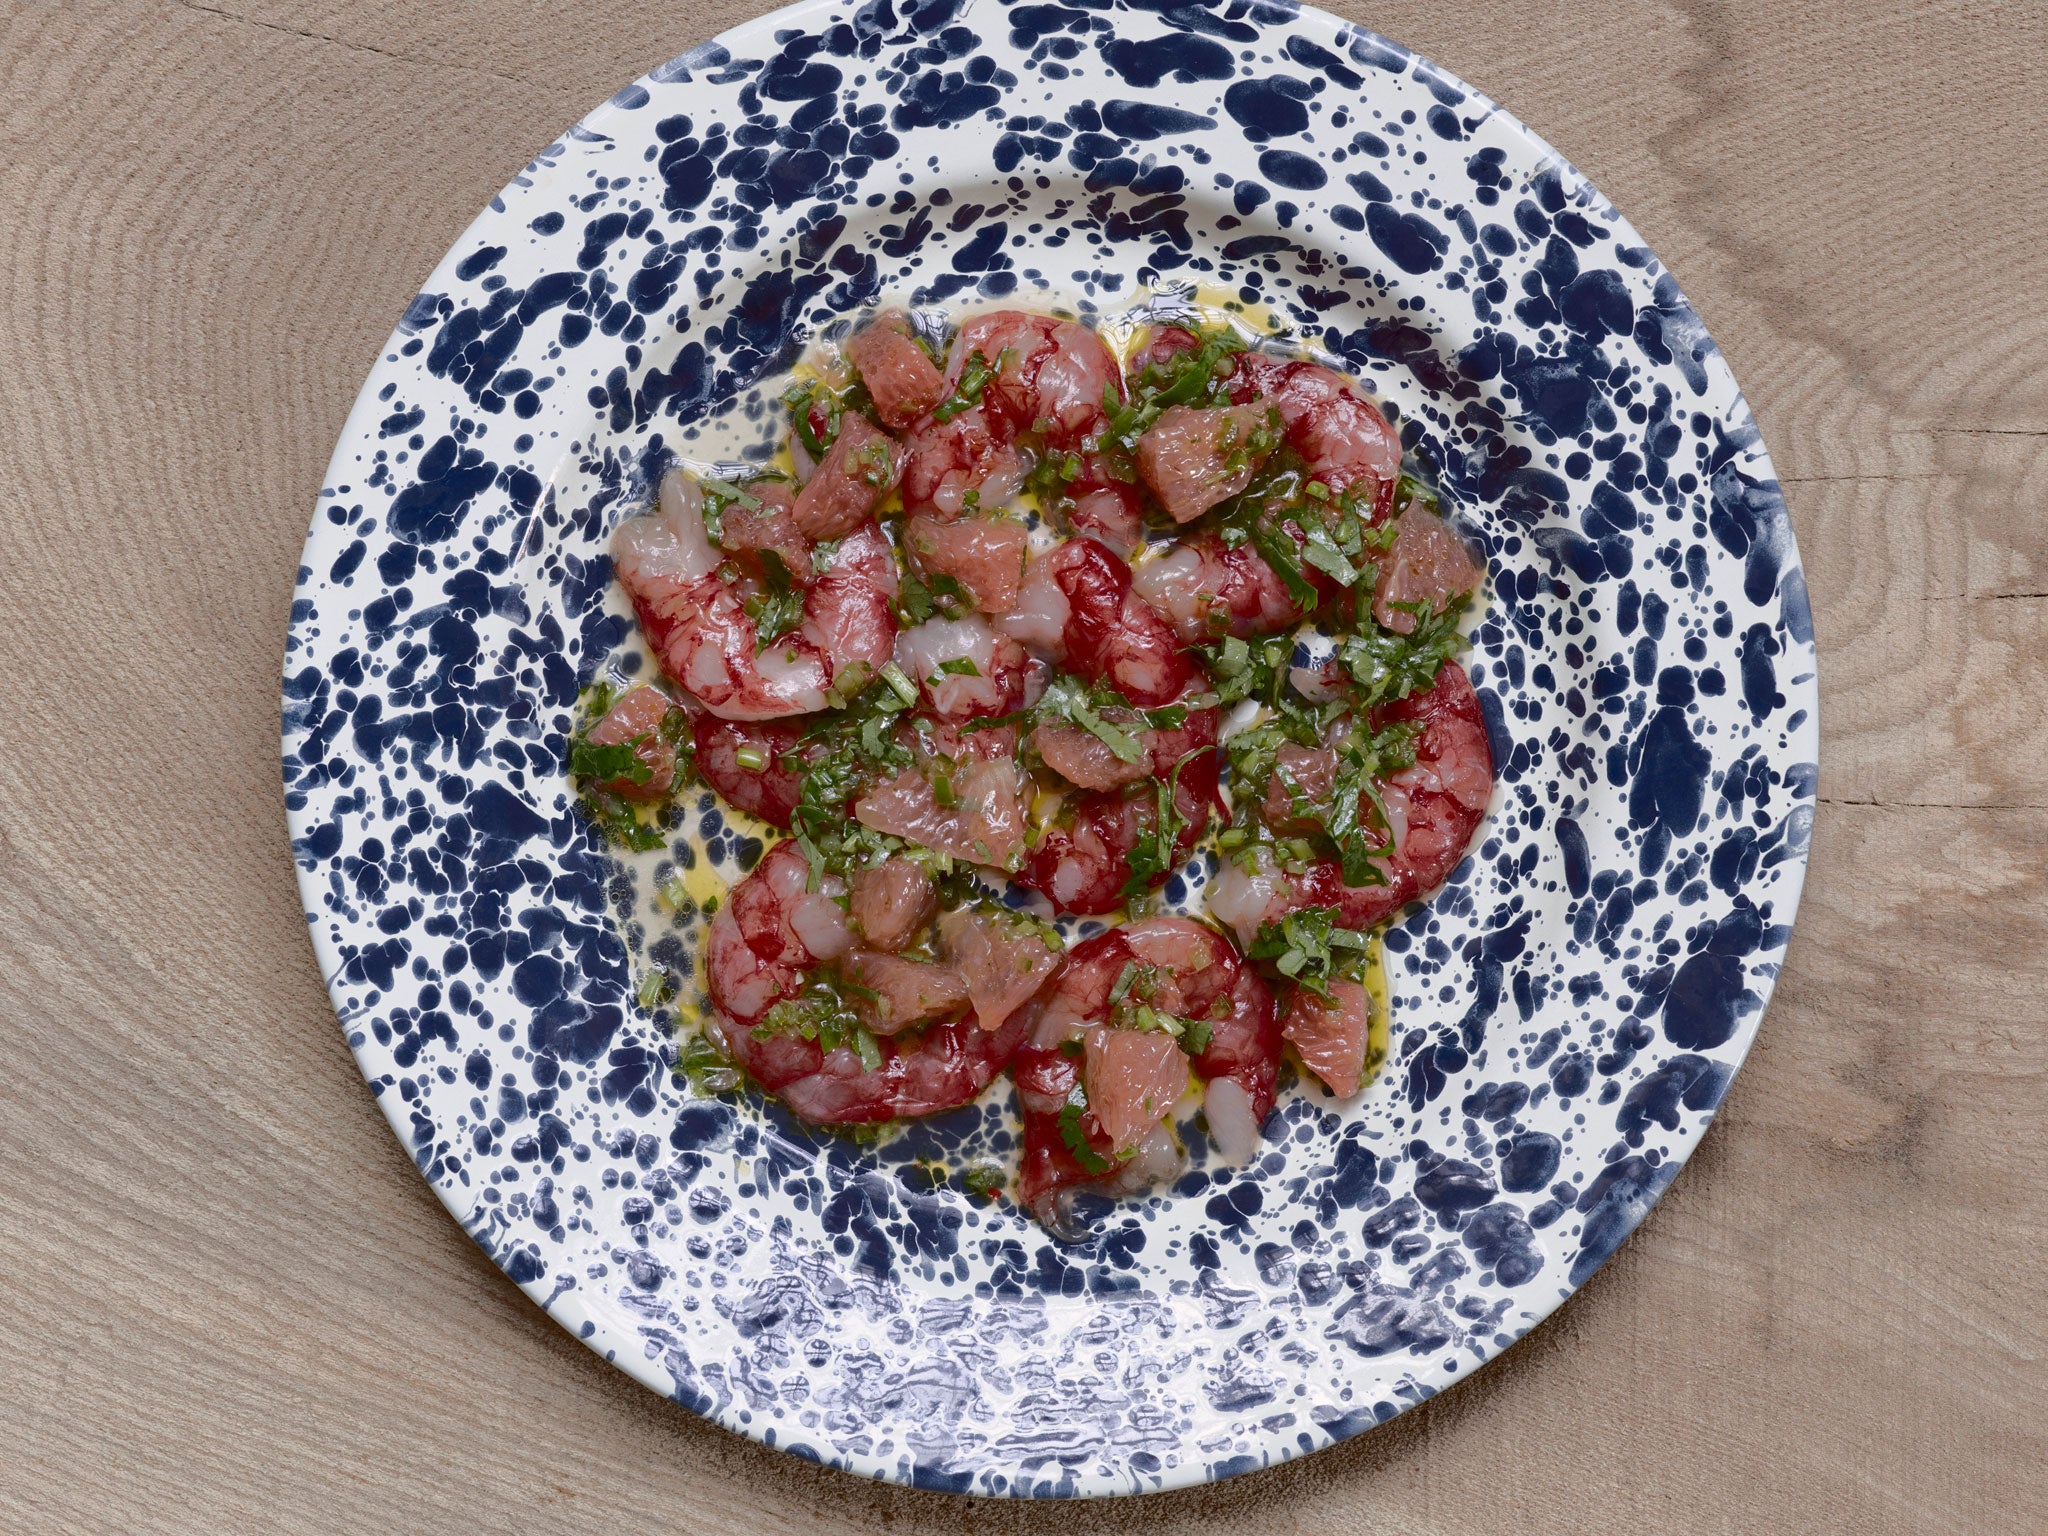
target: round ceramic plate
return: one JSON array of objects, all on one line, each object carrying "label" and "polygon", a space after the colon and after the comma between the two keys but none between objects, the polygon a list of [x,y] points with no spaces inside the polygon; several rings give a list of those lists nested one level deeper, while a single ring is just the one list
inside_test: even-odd
[{"label": "round ceramic plate", "polygon": [[[1240,0],[1220,8],[882,0],[781,10],[653,70],[545,150],[466,232],[407,311],[341,435],[300,567],[283,683],[284,779],[308,922],[337,1010],[366,1077],[428,1181],[488,1254],[564,1327],[665,1395],[764,1443],[867,1476],[1011,1497],[1132,1493],[1218,1478],[1317,1451],[1422,1401],[1510,1346],[1616,1250],[1696,1145],[1752,1038],[1789,938],[1811,823],[1816,751],[1814,656],[1805,592],[1782,500],[1748,410],[1698,317],[1639,237],[1573,169],[1507,113],[1400,47],[1314,10]],[[578,688],[630,642],[605,547],[669,462],[763,429],[759,396],[811,337],[885,299],[949,313],[1004,302],[1103,317],[1192,297],[1246,305],[1363,378],[1484,547],[1492,575],[1470,654],[1500,773],[1488,825],[1449,885],[1388,933],[1391,1054],[1356,1102],[1286,1086],[1251,1167],[1223,1168],[1193,1135],[1187,1174],[1152,1198],[1094,1210],[1089,1241],[1059,1246],[1008,1203],[975,1199],[958,1169],[1009,1144],[1008,1092],[875,1146],[807,1131],[758,1097],[696,1098],[675,1072],[672,1019],[635,1001],[649,965],[687,959],[688,928],[641,901],[646,874],[595,847],[573,807],[563,759]],[[759,846],[705,805],[665,857],[732,880]]]}]

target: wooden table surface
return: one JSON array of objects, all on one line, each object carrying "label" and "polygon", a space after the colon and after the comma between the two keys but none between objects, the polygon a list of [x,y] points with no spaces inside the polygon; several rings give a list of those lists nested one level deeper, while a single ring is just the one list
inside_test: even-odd
[{"label": "wooden table surface", "polygon": [[0,1053],[0,1529],[118,1531],[1217,1532],[2034,1532],[2048,1526],[2048,477],[2048,7],[1939,0],[1569,0],[1340,4],[1504,101],[1603,187],[1678,274],[1743,381],[1784,478],[1817,616],[1825,741],[1810,880],[1795,943],[1758,1043],[1699,1154],[1623,1251],[1540,1330],[1466,1385],[1336,1450],[1218,1487],[1082,1509],[1003,1506],[869,1485],[759,1449],[646,1392],[560,1331],[490,1266],[433,1199],[359,1080],[321,986],[299,909],[278,787],[278,675],[293,573],[328,453],[381,340],[442,251],[529,155],[631,77],[756,9],[756,1],[0,0]]}]

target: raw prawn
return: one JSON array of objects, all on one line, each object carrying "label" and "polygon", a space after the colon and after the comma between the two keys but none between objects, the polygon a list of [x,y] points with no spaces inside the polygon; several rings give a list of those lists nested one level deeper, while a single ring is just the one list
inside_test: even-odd
[{"label": "raw prawn", "polygon": [[[1032,1034],[1013,1063],[1024,1120],[1024,1158],[1019,1190],[1022,1202],[1057,1236],[1073,1237],[1068,1208],[1074,1191],[1086,1187],[1103,1194],[1133,1193],[1176,1170],[1179,1155],[1163,1122],[1192,1075],[1203,1084],[1212,1133],[1227,1157],[1242,1162],[1256,1147],[1258,1130],[1273,1103],[1281,1044],[1273,995],[1221,934],[1184,918],[1162,917],[1114,928],[1074,947],[1043,995]],[[1134,1046],[1112,1038],[1141,1028]]]},{"label": "raw prawn", "polygon": [[1281,417],[1285,441],[1306,463],[1309,473],[1340,495],[1355,488],[1378,521],[1387,511],[1400,472],[1401,448],[1399,437],[1376,406],[1338,373],[1311,361],[1285,359],[1264,353],[1239,353],[1228,391],[1236,404],[1263,402],[1275,408]]},{"label": "raw prawn", "polygon": [[1135,548],[1142,536],[1142,514],[1134,487],[1113,477],[1095,446],[1112,405],[1124,401],[1123,372],[1097,333],[1073,321],[1002,310],[964,323],[954,345],[952,377],[957,380],[969,360],[977,354],[996,370],[983,395],[991,414],[1007,424],[1012,440],[1026,433],[1043,454],[1059,454],[1069,473],[1050,510],[1063,517],[1073,533],[1094,537],[1123,554]]},{"label": "raw prawn", "polygon": [[727,802],[783,830],[788,830],[800,796],[801,776],[786,759],[801,747],[802,726],[786,721],[731,722],[709,714],[700,714],[692,723],[693,758],[700,777]]},{"label": "raw prawn", "polygon": [[[1121,790],[1075,795],[1038,842],[1016,876],[1018,882],[1045,895],[1062,911],[1082,915],[1104,915],[1124,905],[1131,896],[1163,884],[1172,870],[1188,859],[1207,826],[1208,816],[1217,805],[1218,754],[1204,750],[1189,757],[1169,786],[1148,782]],[[1167,789],[1175,825],[1171,848],[1159,849],[1159,797]]]},{"label": "raw prawn", "polygon": [[[1123,722],[1145,750],[1139,763],[1120,759],[1113,748],[1089,732],[1063,725],[1039,726],[1032,738],[1043,761],[1087,793],[1068,797],[1017,878],[1068,912],[1101,915],[1123,904],[1131,891],[1159,886],[1205,833],[1211,808],[1217,803],[1217,711],[1185,706],[1180,725],[1145,728]],[[1135,706],[1150,709],[1178,703],[1206,689],[1207,679],[1163,620],[1132,590],[1129,567],[1096,541],[1075,538],[1038,563],[1059,595],[1058,647],[1066,666],[1084,679],[1113,687]],[[1161,837],[1162,799],[1175,824],[1170,837]],[[1123,717],[1113,709],[1101,717],[1114,723]]]},{"label": "raw prawn", "polygon": [[989,413],[977,405],[941,421],[934,415],[924,417],[905,438],[901,491],[906,514],[950,521],[981,509],[1002,511],[1023,487],[1029,464],[1007,435],[1007,424],[992,423]]},{"label": "raw prawn", "polygon": [[1113,687],[1134,705],[1144,709],[1172,703],[1206,683],[1200,668],[1184,650],[1171,627],[1132,588],[1132,570],[1119,556],[1095,539],[1076,538],[1060,546],[1039,562],[1065,602],[1059,633],[1060,652],[1069,669],[1086,678]]},{"label": "raw prawn", "polygon": [[[1390,776],[1380,787],[1395,850],[1378,864],[1385,883],[1347,886],[1336,858],[1319,858],[1298,875],[1281,872],[1255,851],[1246,856],[1250,869],[1229,858],[1211,889],[1211,910],[1249,944],[1261,925],[1307,907],[1333,907],[1341,926],[1363,931],[1440,886],[1465,855],[1492,793],[1494,766],[1480,702],[1462,665],[1447,660],[1430,689],[1378,708],[1371,717],[1375,729],[1402,722],[1418,727],[1413,765]],[[1268,786],[1268,809],[1293,804],[1290,790]],[[1317,773],[1314,749],[1307,749],[1294,770],[1307,776]]]},{"label": "raw prawn", "polygon": [[970,319],[956,336],[944,381],[954,400],[918,423],[905,443],[904,501],[907,512],[949,520],[974,510],[1000,511],[1017,494],[1034,459],[1056,455],[1063,489],[1054,498],[1069,527],[1127,552],[1136,546],[1143,528],[1135,487],[1112,478],[1095,447],[1111,404],[1123,400],[1123,374],[1098,334],[1075,322],[1008,309]]},{"label": "raw prawn", "polygon": [[616,576],[632,601],[647,640],[669,676],[711,713],[733,720],[775,719],[823,708],[835,677],[855,662],[878,668],[892,655],[894,625],[887,595],[860,571],[830,572],[803,591],[799,627],[764,643],[748,604],[773,606],[773,592],[745,572],[729,580],[704,527],[702,488],[677,471],[663,480],[657,510],[622,523],[612,539]]},{"label": "raw prawn", "polygon": [[774,1004],[799,997],[811,972],[851,951],[855,937],[837,900],[840,882],[828,877],[811,892],[809,863],[796,843],[784,842],[773,847],[714,918],[708,943],[708,980],[717,1012],[709,1026],[717,1041],[766,1090],[779,1096],[800,1116],[817,1124],[853,1124],[927,1115],[968,1103],[1004,1068],[1029,1031],[1029,1016],[1018,1013],[996,1031],[983,1030],[971,1013],[912,1033],[883,1036],[875,1042],[880,1064],[865,1066],[858,1051],[843,1045],[831,1049],[797,1031],[764,1031],[761,1027]]},{"label": "raw prawn", "polygon": [[1247,543],[1229,547],[1215,532],[1205,530],[1183,540],[1161,557],[1141,561],[1132,572],[1133,589],[1170,624],[1178,639],[1190,644],[1209,642],[1227,635],[1248,638],[1292,628],[1307,617],[1308,606],[1297,601],[1277,572]]},{"label": "raw prawn", "polygon": [[[1370,523],[1390,517],[1401,457],[1398,437],[1375,406],[1334,371],[1317,364],[1249,352],[1237,355],[1228,385],[1238,411],[1269,410],[1277,416],[1285,443],[1301,460],[1303,475],[1337,493],[1355,492]],[[1139,591],[1190,644],[1229,634],[1244,638],[1286,629],[1306,618],[1313,604],[1303,601],[1250,543],[1227,545],[1216,532],[1203,531],[1160,558],[1143,563],[1134,576]],[[1253,474],[1203,433],[1214,411],[1196,412],[1177,407],[1164,414],[1138,445],[1141,472],[1146,471],[1148,442],[1169,427],[1169,438],[1153,448],[1148,479],[1172,516],[1189,518],[1250,486]],[[1186,332],[1168,331],[1152,341],[1149,351],[1185,351],[1198,343]],[[1339,595],[1329,578],[1311,565],[1304,574],[1325,599]],[[1449,566],[1449,558],[1432,542],[1429,560]],[[1299,529],[1283,522],[1282,530],[1299,545],[1305,540]],[[1252,438],[1247,436],[1240,458],[1251,461]],[[1224,491],[1209,500],[1211,487]]]},{"label": "raw prawn", "polygon": [[927,710],[939,719],[959,723],[975,717],[1005,715],[1024,705],[1031,659],[1019,641],[996,633],[980,614],[970,614],[958,620],[935,618],[900,632],[895,639],[895,664],[918,685]]}]

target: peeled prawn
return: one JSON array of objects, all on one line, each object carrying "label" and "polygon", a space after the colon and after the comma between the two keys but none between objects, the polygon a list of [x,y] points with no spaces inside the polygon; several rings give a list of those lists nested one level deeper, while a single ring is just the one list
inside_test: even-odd
[{"label": "peeled prawn", "polygon": [[612,541],[615,571],[665,672],[709,712],[734,721],[773,719],[823,709],[835,677],[853,662],[877,668],[890,658],[895,629],[887,595],[862,574],[829,575],[806,588],[799,629],[764,643],[746,604],[763,590],[749,575],[728,579],[704,526],[702,489],[678,471],[663,480],[657,509],[621,524]]},{"label": "peeled prawn", "polygon": [[[1266,985],[1220,933],[1184,918],[1163,917],[1113,928],[1074,947],[1042,995],[1036,1024],[1014,1063],[1025,1132],[1020,1198],[1055,1236],[1073,1237],[1069,1207],[1075,1190],[1125,1194],[1143,1186],[1117,1154],[1138,1149],[1149,1183],[1178,1165],[1177,1153],[1168,1160],[1153,1133],[1180,1094],[1171,1091],[1176,1067],[1183,1088],[1191,1071],[1232,1131],[1247,1117],[1255,1128],[1273,1107],[1281,1043],[1274,1001]],[[1130,1047],[1109,1038],[1124,1031],[1117,1009],[1138,1002],[1182,1026],[1181,1039],[1195,1041],[1188,1028],[1207,1031],[1207,1044],[1194,1053],[1175,1043],[1176,1064],[1156,1042]],[[1060,1122],[1070,1104],[1080,1108],[1069,1126]]]},{"label": "peeled prawn", "polygon": [[[1415,763],[1387,778],[1380,791],[1393,823],[1394,852],[1378,864],[1384,882],[1347,887],[1336,858],[1318,859],[1300,874],[1283,874],[1262,862],[1250,870],[1228,859],[1211,891],[1211,910],[1249,943],[1259,926],[1311,905],[1335,908],[1342,927],[1370,929],[1443,883],[1464,856],[1492,795],[1494,767],[1482,709],[1463,666],[1447,660],[1431,688],[1373,711],[1375,729],[1402,722],[1418,726]],[[1311,749],[1296,767],[1314,784],[1321,762]],[[1268,809],[1292,803],[1291,791],[1268,787]]]},{"label": "peeled prawn", "polygon": [[855,937],[836,899],[838,882],[829,878],[811,892],[809,863],[796,843],[778,843],[737,887],[714,920],[708,944],[708,980],[717,1013],[709,1024],[714,1037],[759,1084],[814,1124],[851,1124],[927,1115],[968,1103],[1005,1067],[1029,1030],[1029,1017],[1019,1013],[996,1031],[983,1030],[972,1014],[877,1040],[881,1063],[868,1068],[851,1048],[827,1049],[798,1033],[761,1033],[755,1028],[775,1003],[797,995],[810,971],[851,951]]},{"label": "peeled prawn", "polygon": [[1235,403],[1264,402],[1279,411],[1286,442],[1305,462],[1309,473],[1339,494],[1357,489],[1379,516],[1385,513],[1401,469],[1400,439],[1379,409],[1337,372],[1318,364],[1253,352],[1239,353],[1229,389]]},{"label": "peeled prawn", "polygon": [[1190,644],[1211,642],[1229,634],[1245,639],[1294,627],[1307,616],[1307,607],[1295,599],[1282,579],[1248,542],[1231,548],[1214,532],[1203,531],[1185,539],[1164,556],[1140,562],[1133,570],[1133,588],[1168,622],[1179,639]]}]

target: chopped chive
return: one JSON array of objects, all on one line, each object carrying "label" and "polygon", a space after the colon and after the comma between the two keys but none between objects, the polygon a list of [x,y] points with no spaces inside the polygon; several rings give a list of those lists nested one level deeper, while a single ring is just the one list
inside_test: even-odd
[{"label": "chopped chive", "polygon": [[917,687],[894,662],[890,660],[880,668],[880,674],[892,690],[906,706],[915,704],[918,696]]}]

